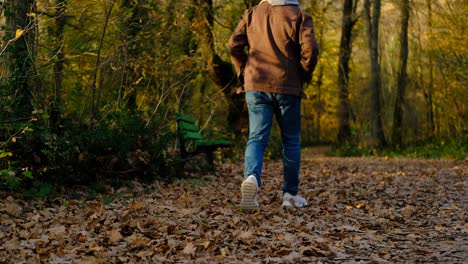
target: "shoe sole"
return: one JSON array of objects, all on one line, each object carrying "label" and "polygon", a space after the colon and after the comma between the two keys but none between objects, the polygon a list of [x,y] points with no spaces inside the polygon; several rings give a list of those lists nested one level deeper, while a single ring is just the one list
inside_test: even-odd
[{"label": "shoe sole", "polygon": [[287,209],[294,208],[303,208],[307,206],[305,205],[299,206],[287,204],[285,204],[283,202],[282,207]]},{"label": "shoe sole", "polygon": [[283,201],[282,206],[282,207],[287,208],[303,208],[307,206],[307,203],[303,203],[297,204],[296,203],[293,199],[288,199],[290,200]]},{"label": "shoe sole", "polygon": [[255,203],[255,197],[257,193],[257,188],[255,184],[251,182],[247,181],[243,183],[242,184],[241,189],[242,197],[240,207],[243,210],[254,210],[258,209],[258,205],[256,204]]}]

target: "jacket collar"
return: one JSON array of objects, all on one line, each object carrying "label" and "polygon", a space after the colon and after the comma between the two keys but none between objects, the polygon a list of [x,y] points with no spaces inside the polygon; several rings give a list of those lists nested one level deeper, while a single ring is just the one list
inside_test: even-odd
[{"label": "jacket collar", "polygon": [[261,2],[269,2],[272,6],[285,5],[295,5],[299,6],[300,5],[298,1],[299,0],[264,0]]}]

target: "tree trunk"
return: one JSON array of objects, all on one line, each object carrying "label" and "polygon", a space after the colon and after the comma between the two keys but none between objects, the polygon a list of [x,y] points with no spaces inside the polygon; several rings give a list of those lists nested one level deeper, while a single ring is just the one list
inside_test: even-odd
[{"label": "tree trunk", "polygon": [[356,21],[354,19],[354,12],[355,8],[353,5],[353,0],[345,0],[343,6],[342,29],[338,69],[339,100],[338,117],[339,121],[338,136],[338,144],[344,144],[349,142],[351,136],[350,119],[350,112],[351,112],[349,100],[349,62],[352,50],[352,31]]},{"label": "tree trunk", "polygon": [[407,74],[408,48],[408,27],[410,12],[410,5],[409,0],[402,0],[401,13],[401,25],[400,46],[400,67],[398,77],[397,90],[397,94],[395,103],[394,114],[392,141],[394,145],[398,146],[402,146],[403,128],[403,110],[405,99],[405,94],[407,79]]},{"label": "tree trunk", "polygon": [[99,107],[97,98],[100,96],[97,92],[97,83],[98,73],[102,74],[101,55],[107,30],[109,23],[110,18],[114,5],[117,0],[113,0],[108,8],[105,2],[105,18],[102,32],[100,38],[97,54],[96,62],[95,67],[93,74],[91,92],[91,111],[90,122],[92,128],[97,122],[97,116]]},{"label": "tree trunk", "polygon": [[12,90],[10,92],[14,101],[12,104],[13,115],[20,118],[25,118],[30,117],[33,109],[31,88],[32,84],[31,79],[34,71],[35,47],[35,22],[33,17],[28,15],[36,9],[35,0],[16,0],[14,1],[7,1],[5,13],[7,26],[7,32],[6,37],[9,39],[15,39],[7,49],[7,55],[8,59],[10,86]]},{"label": "tree trunk", "polygon": [[[432,53],[429,53],[428,58],[429,56],[429,78],[428,89],[425,93],[426,102],[427,106],[427,119],[429,135],[429,138],[433,138],[435,135],[434,115],[433,97],[434,79],[434,69]],[[427,0],[428,14],[428,22],[429,34],[429,38],[432,39],[432,7],[431,0]]]},{"label": "tree trunk", "polygon": [[62,99],[62,85],[63,79],[64,57],[64,30],[66,15],[65,17],[66,7],[66,0],[56,0],[56,8],[57,12],[55,16],[55,30],[54,34],[55,40],[55,51],[56,59],[54,65],[54,99],[51,106],[50,111],[49,125],[52,131],[57,131],[61,119]]},{"label": "tree trunk", "polygon": [[[131,14],[129,18],[123,23],[123,30],[125,33],[124,39],[125,47],[125,59],[122,80],[122,84],[119,101],[121,100],[124,95],[128,98],[126,104],[129,110],[135,110],[137,107],[137,87],[133,84],[140,77],[136,75],[135,63],[138,58],[139,54],[138,48],[136,44],[136,37],[143,28],[148,19],[148,15],[144,6],[147,4],[147,0],[123,0],[121,5],[123,9],[130,10]],[[168,5],[173,5],[176,1],[171,1]]]},{"label": "tree trunk", "polygon": [[367,25],[367,31],[369,51],[370,56],[371,72],[370,91],[371,89],[371,123],[373,144],[380,148],[386,146],[386,142],[383,130],[382,121],[382,113],[380,97],[381,97],[381,79],[380,74],[379,51],[379,31],[380,9],[381,4],[380,0],[374,0],[374,2],[371,15],[371,7],[370,0],[365,0],[364,7]]},{"label": "tree trunk", "polygon": [[213,11],[213,0],[194,0],[194,3],[198,6],[203,8],[198,8],[196,19],[201,19],[202,26],[198,35],[201,43],[201,48],[205,50],[202,54],[207,62],[206,65],[206,70],[209,76],[222,91],[228,102],[228,115],[227,120],[230,127],[235,133],[236,135],[240,135],[248,125],[248,115],[243,94],[236,94],[236,76],[233,71],[231,63],[225,61],[217,54],[214,43],[214,36],[212,30],[214,22]]},{"label": "tree trunk", "polygon": [[[316,104],[317,118],[315,126],[316,126],[316,138],[317,142],[320,142],[321,138],[321,123],[322,113],[324,112],[324,108],[322,102],[322,86],[323,82],[324,70],[323,64],[318,65],[317,74],[317,84],[316,82],[317,88],[317,100]],[[319,47],[323,47],[323,41],[320,41]],[[319,35],[323,37],[323,34]]]}]

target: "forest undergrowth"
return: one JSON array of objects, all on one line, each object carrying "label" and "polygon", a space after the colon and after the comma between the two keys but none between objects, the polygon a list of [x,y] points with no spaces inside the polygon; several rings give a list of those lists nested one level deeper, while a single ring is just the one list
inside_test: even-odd
[{"label": "forest undergrowth", "polygon": [[411,262],[434,263],[462,263],[468,259],[468,196],[468,160],[428,159],[347,158],[323,157],[305,154],[302,163],[301,194],[310,201],[307,208],[287,210],[281,207],[281,162],[267,161],[264,167],[263,185],[259,194],[260,210],[253,212],[243,212],[239,209],[242,163],[218,164],[218,177],[200,175],[171,182],[157,182],[149,186],[134,182],[114,190],[112,199],[87,199],[70,195],[50,199],[25,201],[1,192],[3,202],[0,206],[0,263],[144,263],[301,263],[317,262],[328,263],[406,263]]}]

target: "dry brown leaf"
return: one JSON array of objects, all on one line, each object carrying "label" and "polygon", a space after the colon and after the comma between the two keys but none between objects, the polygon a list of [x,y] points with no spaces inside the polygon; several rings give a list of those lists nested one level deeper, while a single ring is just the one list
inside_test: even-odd
[{"label": "dry brown leaf", "polygon": [[330,208],[336,207],[335,206],[338,200],[338,197],[336,195],[332,194],[331,194],[328,199],[328,204]]},{"label": "dry brown leaf", "polygon": [[291,248],[283,247],[281,248],[274,253],[275,255],[284,256],[289,254],[289,252],[290,254],[292,250]]},{"label": "dry brown leaf", "polygon": [[231,255],[231,253],[229,249],[230,248],[224,247],[220,249],[221,255],[225,257]]},{"label": "dry brown leaf", "polygon": [[195,256],[197,248],[195,244],[191,242],[188,242],[184,248],[183,251],[184,254],[188,255]]},{"label": "dry brown leaf", "polygon": [[177,240],[172,238],[168,238],[167,241],[167,245],[172,249],[176,248],[180,245],[180,241]]},{"label": "dry brown leaf", "polygon": [[150,240],[149,238],[140,236],[135,234],[134,234],[126,239],[126,240],[128,243],[128,244],[134,247],[143,247],[147,245]]},{"label": "dry brown leaf", "polygon": [[249,230],[245,231],[242,231],[239,235],[239,237],[238,235],[239,239],[247,240],[248,239],[252,237],[253,233],[253,231]]},{"label": "dry brown leaf", "polygon": [[88,250],[91,252],[102,252],[106,249],[104,247],[97,245],[95,241],[91,242],[88,246]]},{"label": "dry brown leaf", "polygon": [[205,249],[209,248],[212,244],[211,241],[207,240],[206,241],[200,242],[199,245],[200,245]]},{"label": "dry brown leaf", "polygon": [[455,182],[454,187],[455,187],[459,189],[463,189],[465,186],[465,182],[463,181],[461,181],[456,183]]},{"label": "dry brown leaf", "polygon": [[122,240],[123,238],[123,237],[120,232],[120,229],[114,229],[110,231],[109,238],[109,243],[114,244]]},{"label": "dry brown leaf", "polygon": [[3,203],[3,210],[10,214],[19,216],[20,213],[22,209],[21,205],[15,202],[14,198],[10,196],[9,195]]},{"label": "dry brown leaf", "polygon": [[87,242],[88,240],[88,236],[83,233],[80,233],[77,238],[77,241],[82,242]]},{"label": "dry brown leaf", "polygon": [[133,201],[130,207],[133,210],[138,210],[146,207],[146,202],[143,200],[139,200],[141,201]]},{"label": "dry brown leaf", "polygon": [[18,248],[18,245],[19,241],[17,237],[15,237],[5,242],[3,245],[6,250],[12,251]]},{"label": "dry brown leaf", "polygon": [[296,262],[300,260],[302,256],[300,253],[293,251],[291,252],[287,255],[282,258],[287,261],[292,263]]},{"label": "dry brown leaf", "polygon": [[144,258],[152,255],[153,253],[153,251],[151,250],[145,250],[138,252],[136,255],[141,258]]}]

